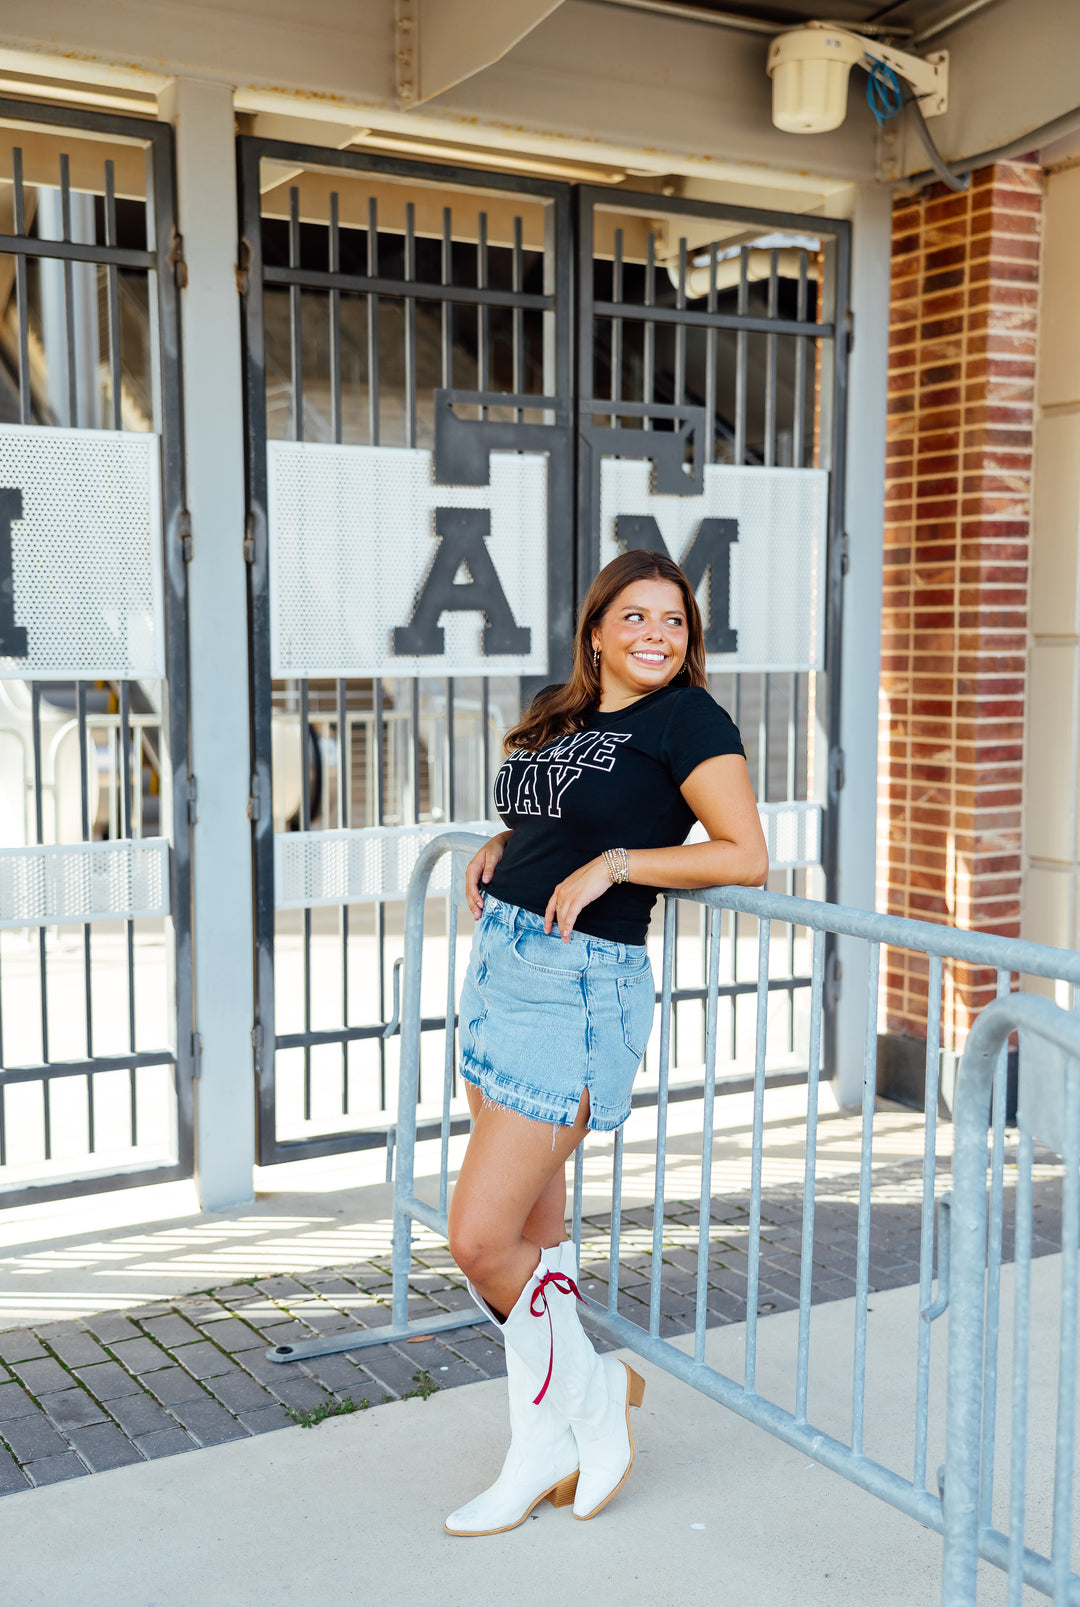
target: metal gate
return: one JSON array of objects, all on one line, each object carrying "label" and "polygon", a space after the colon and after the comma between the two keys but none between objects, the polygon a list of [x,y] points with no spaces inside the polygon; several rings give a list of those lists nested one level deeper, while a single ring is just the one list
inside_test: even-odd
[{"label": "metal gate", "polygon": [[[248,543],[254,722],[252,793],[256,897],[259,1159],[262,1164],[385,1144],[396,1097],[398,963],[408,874],[427,839],[450,823],[487,822],[502,735],[533,691],[566,672],[576,602],[600,564],[622,547],[666,545],[701,586],[715,693],[741,723],[771,843],[787,891],[828,892],[834,856],[827,805],[840,777],[835,752],[845,343],[835,335],[847,293],[848,225],[643,194],[242,137],[239,144],[249,496]],[[695,909],[685,911],[679,935],[673,1034],[687,1098],[700,1093],[705,1024],[706,933]],[[732,914],[731,973],[720,984],[733,1077],[753,1026],[753,960]],[[777,1076],[806,1076],[798,1047],[810,978],[797,973],[793,940],[769,983],[788,1019]],[[425,1001],[420,1120],[436,1124],[441,1110],[446,999]],[[466,943],[447,896],[439,943]]]},{"label": "metal gate", "polygon": [[191,993],[185,600],[176,233],[171,129],[159,122],[0,99],[0,723],[0,1200],[7,1206],[192,1175]]}]

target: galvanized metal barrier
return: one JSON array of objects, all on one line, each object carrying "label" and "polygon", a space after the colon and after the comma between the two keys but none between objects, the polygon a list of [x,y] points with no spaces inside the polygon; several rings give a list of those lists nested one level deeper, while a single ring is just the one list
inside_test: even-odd
[{"label": "galvanized metal barrier", "polygon": [[[1080,1603],[1080,1579],[1069,1571],[1069,1529],[1076,1352],[1077,1247],[1080,1242],[1080,1068],[1072,1061],[1066,1079],[1064,1258],[1058,1452],[1053,1559],[1023,1547],[1024,1440],[1022,1392],[1014,1395],[1012,1456],[1013,1512],[1008,1536],[990,1526],[994,1465],[1005,1155],[1006,1049],[1009,1034],[1019,1024],[1073,1054],[1080,1054],[1080,1021],[1043,998],[1010,995],[1014,973],[1066,983],[1080,999],[1080,953],[743,888],[665,894],[651,1278],[648,1331],[618,1311],[624,1135],[614,1137],[607,1308],[591,1305],[585,1318],[594,1329],[946,1537],[946,1607],[975,1602],[973,1571],[979,1555],[1009,1572],[1010,1606],[1021,1601],[1022,1581],[1061,1603]],[[914,1400],[914,1467],[910,1479],[867,1454],[864,1445],[879,962],[882,945],[924,954],[929,968],[918,1335]],[[865,940],[867,1009],[863,1079],[850,1433],[846,1441],[812,1423],[808,1412],[819,1086],[827,932]],[[757,1367],[770,942],[774,922],[812,933],[804,1175],[794,1412],[758,1392]],[[716,1108],[721,916],[726,910],[758,918],[756,1036],[743,1378],[741,1382],[705,1363],[710,1205]],[[417,1196],[415,1178],[425,896],[428,879],[442,854],[454,854],[453,903],[463,904],[463,871],[481,839],[451,830],[428,845],[416,863],[406,909],[394,1209],[392,1320],[389,1326],[276,1347],[267,1355],[280,1362],[451,1330],[478,1322],[474,1311],[453,1311],[410,1324],[408,1306],[414,1222],[445,1238],[455,1034],[447,1031],[437,1205]],[[675,918],[678,901],[702,904],[708,912],[708,1006],[705,1054],[695,1323],[690,1353],[660,1335]],[[949,959],[997,970],[999,999],[984,1012],[970,1036],[957,1084],[956,1174],[953,1194],[939,1203],[937,1290],[934,1286],[936,1140],[943,967]],[[951,1313],[944,1513],[941,1494],[927,1488],[931,1324],[948,1309]],[[1017,1227],[1017,1343],[1014,1377],[1018,1391],[1027,1354],[1027,1269],[1031,1263],[1031,1130],[1021,1134]],[[573,1234],[581,1241],[583,1169],[581,1148],[574,1159]],[[457,993],[455,945],[450,943],[446,984],[446,1020],[453,1023]],[[989,1209],[986,1189],[988,1120],[991,1127]],[[954,1220],[950,1271],[948,1208]]]},{"label": "galvanized metal barrier", "polygon": [[[970,1033],[959,1072],[955,1113],[945,1485],[943,1607],[963,1607],[974,1601],[979,1554],[1008,1569],[1008,1607],[1020,1607],[1025,1580],[1061,1607],[1080,1600],[1080,1579],[1071,1567],[1077,1364],[1078,1256],[1080,1249],[1080,1018],[1041,997],[1018,995],[996,1000],[981,1013]],[[1061,1287],[1051,1555],[1049,1559],[1024,1548],[1031,1336],[1032,1164],[1036,1139],[1062,1155],[1063,1163]],[[985,1246],[987,1242],[986,1133],[995,1076],[1010,1035],[1019,1028],[1021,1050],[1008,1525],[1007,1535],[992,1525],[995,1384],[983,1356],[997,1354],[998,1300],[988,1298]]]}]

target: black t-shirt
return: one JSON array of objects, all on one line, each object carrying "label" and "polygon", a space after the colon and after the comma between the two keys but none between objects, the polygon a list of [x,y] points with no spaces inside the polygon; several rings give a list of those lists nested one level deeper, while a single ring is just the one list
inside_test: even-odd
[{"label": "black t-shirt", "polygon": [[[569,733],[538,752],[514,751],[499,770],[494,787],[497,811],[513,833],[487,890],[503,901],[543,915],[556,885],[607,848],[645,849],[683,844],[696,818],[678,789],[695,768],[709,757],[744,753],[737,726],[703,688],[667,685],[617,713],[591,712],[580,731]],[[644,944],[656,890],[639,884],[616,884],[583,910],[574,926],[586,934],[628,944]]]}]

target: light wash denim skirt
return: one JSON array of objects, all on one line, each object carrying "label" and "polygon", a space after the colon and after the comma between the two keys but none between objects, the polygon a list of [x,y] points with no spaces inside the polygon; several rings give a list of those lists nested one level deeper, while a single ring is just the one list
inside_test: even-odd
[{"label": "light wash denim skirt", "polygon": [[459,1002],[460,1071],[463,1078],[478,1087],[488,1102],[552,1125],[573,1125],[584,1089],[589,1090],[589,1128],[605,1132],[619,1127],[630,1113],[632,1085],[652,1029],[655,990],[646,946],[627,945],[574,932],[565,944],[556,932],[546,935],[542,917],[488,895],[475,932],[472,951]]}]

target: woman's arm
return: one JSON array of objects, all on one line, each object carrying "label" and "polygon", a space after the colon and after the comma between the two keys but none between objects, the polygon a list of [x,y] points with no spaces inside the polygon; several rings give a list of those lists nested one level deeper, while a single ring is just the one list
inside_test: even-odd
[{"label": "woman's arm", "polygon": [[701,762],[682,785],[681,793],[708,834],[710,841],[664,848],[629,851],[630,882],[652,886],[691,889],[722,885],[762,886],[769,875],[768,852],[745,760],[741,755],[722,755]]},{"label": "woman's arm", "polygon": [[467,866],[465,876],[465,890],[466,902],[475,920],[479,918],[483,910],[483,893],[481,884],[489,882],[494,871],[501,859],[513,830],[508,829],[492,838],[480,849]]},{"label": "woman's arm", "polygon": [[[630,882],[649,886],[694,889],[718,885],[762,886],[768,875],[768,853],[745,761],[740,755],[720,755],[701,762],[681,786],[682,794],[709,835],[709,842],[627,851]],[[549,932],[557,921],[561,937],[568,940],[579,912],[602,895],[611,884],[607,864],[599,857],[580,868],[555,888],[545,914],[545,930]],[[619,820],[612,819],[612,848],[619,846]]]}]

